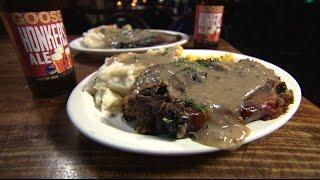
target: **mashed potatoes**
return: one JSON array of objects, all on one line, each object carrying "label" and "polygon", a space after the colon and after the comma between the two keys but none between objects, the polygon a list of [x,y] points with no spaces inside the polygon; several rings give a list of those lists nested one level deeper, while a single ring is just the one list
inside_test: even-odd
[{"label": "mashed potatoes", "polygon": [[87,32],[83,33],[83,36],[82,45],[88,48],[96,48],[98,49],[111,47],[118,36],[124,36],[125,33],[132,30],[132,26],[128,25],[123,26],[125,27],[119,28],[115,25],[102,25],[89,30]]},{"label": "mashed potatoes", "polygon": [[130,93],[133,85],[137,77],[144,68],[136,65],[130,64],[129,65],[115,61],[108,65],[104,64],[98,71],[97,75],[93,77],[89,84],[84,89],[93,96],[95,103],[96,107],[100,109],[103,112],[109,114],[115,114],[120,112],[122,103],[123,97]]}]

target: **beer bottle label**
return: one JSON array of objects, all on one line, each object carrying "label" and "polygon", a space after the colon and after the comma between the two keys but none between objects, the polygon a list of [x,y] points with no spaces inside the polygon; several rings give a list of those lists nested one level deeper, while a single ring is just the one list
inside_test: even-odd
[{"label": "beer bottle label", "polygon": [[9,35],[16,43],[15,44],[19,58],[25,74],[28,77],[34,78],[37,80],[48,80],[58,78],[70,73],[73,69],[73,64],[65,29],[63,23],[61,12],[59,9],[55,11],[29,12],[2,12],[1,15],[4,22],[9,28],[7,28]]},{"label": "beer bottle label", "polygon": [[224,6],[213,6],[197,5],[196,10],[196,15],[194,33],[194,37],[196,40],[208,42],[218,42],[220,35],[222,23],[223,13]]}]

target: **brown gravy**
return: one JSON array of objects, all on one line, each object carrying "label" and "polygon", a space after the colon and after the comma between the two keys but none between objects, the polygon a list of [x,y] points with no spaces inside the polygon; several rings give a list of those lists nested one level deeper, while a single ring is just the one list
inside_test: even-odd
[{"label": "brown gravy", "polygon": [[119,54],[110,58],[109,61],[117,61],[122,63],[129,64],[141,65],[145,67],[146,68],[154,65],[161,64],[167,64],[174,60],[175,53],[175,49],[165,49],[164,52],[152,54],[153,53],[144,53],[140,54],[136,53],[127,53]]},{"label": "brown gravy", "polygon": [[121,62],[126,63],[133,64],[137,63],[150,68],[147,68],[144,75],[137,80],[136,85],[136,91],[139,91],[139,85],[146,83],[156,83],[160,81],[165,82],[168,84],[170,94],[178,99],[191,98],[197,103],[204,103],[206,106],[206,113],[209,118],[207,124],[197,131],[195,141],[210,146],[218,147],[224,149],[238,148],[250,132],[249,128],[242,123],[240,112],[242,104],[245,97],[259,87],[265,85],[269,79],[279,81],[279,77],[276,76],[273,71],[256,62],[248,60],[244,60],[234,63],[215,62],[212,67],[205,67],[193,62],[183,63],[169,63],[172,55],[162,56],[155,56],[141,55],[137,56],[133,54],[123,58],[116,59]]}]

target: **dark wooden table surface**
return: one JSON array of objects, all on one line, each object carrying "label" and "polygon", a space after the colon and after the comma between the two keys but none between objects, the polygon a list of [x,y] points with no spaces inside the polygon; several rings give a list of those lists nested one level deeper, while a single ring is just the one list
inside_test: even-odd
[{"label": "dark wooden table surface", "polygon": [[[293,178],[308,177],[313,178],[320,177],[320,109],[303,97],[299,110],[290,121],[274,133],[254,142],[244,146],[234,151],[224,151],[216,153],[181,157],[160,157],[127,153],[105,147],[94,142],[80,134],[71,124],[66,114],[66,96],[43,99],[34,99],[27,86],[15,53],[7,37],[1,37],[0,42],[0,57],[1,61],[0,74],[0,178],[24,177],[53,178],[127,178],[131,177],[146,178],[277,178]],[[98,68],[102,63],[101,58],[78,54],[74,57],[77,76],[79,81]],[[218,49],[236,52],[238,51],[222,39]]]}]

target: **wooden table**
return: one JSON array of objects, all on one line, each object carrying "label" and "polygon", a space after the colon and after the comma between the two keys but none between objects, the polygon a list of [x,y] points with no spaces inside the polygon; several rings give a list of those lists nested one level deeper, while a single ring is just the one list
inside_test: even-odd
[{"label": "wooden table", "polygon": [[[180,157],[161,157],[133,154],[111,149],[95,143],[82,135],[72,126],[66,114],[66,96],[44,99],[34,99],[27,86],[15,53],[7,37],[1,37],[0,42],[0,57],[1,61],[0,72],[0,89],[1,93],[0,102],[0,178],[26,177],[79,178],[127,178],[131,177],[148,178],[251,178],[255,177],[262,178],[281,178],[320,177],[320,109],[303,97],[299,110],[290,121],[274,133],[231,152],[223,151],[217,153]],[[96,70],[103,63],[96,58],[95,62],[86,61],[89,56],[78,54],[75,58],[75,65],[78,80],[80,81],[90,73]],[[218,49],[236,52],[238,51],[222,39]]]}]

